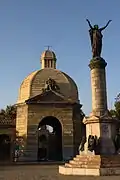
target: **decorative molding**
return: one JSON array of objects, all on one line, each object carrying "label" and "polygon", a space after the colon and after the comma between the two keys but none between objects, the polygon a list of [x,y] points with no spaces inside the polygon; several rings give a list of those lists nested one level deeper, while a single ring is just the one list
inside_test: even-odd
[{"label": "decorative molding", "polygon": [[90,62],[89,66],[91,70],[97,68],[101,69],[105,69],[105,68],[107,65],[106,61],[104,59],[100,57],[95,57],[97,58],[93,58]]},{"label": "decorative molding", "polygon": [[94,115],[87,117],[84,117],[83,122],[85,124],[99,123],[114,123],[115,124],[119,122],[118,119],[112,117],[108,115],[101,116],[97,116]]},{"label": "decorative molding", "polygon": [[54,104],[59,104],[68,105],[72,105],[77,104],[77,102],[69,99],[65,99],[64,96],[63,96],[59,93],[52,90],[50,90],[43,92],[43,93],[29,99],[25,101],[27,105],[28,104],[49,104],[47,105]]}]

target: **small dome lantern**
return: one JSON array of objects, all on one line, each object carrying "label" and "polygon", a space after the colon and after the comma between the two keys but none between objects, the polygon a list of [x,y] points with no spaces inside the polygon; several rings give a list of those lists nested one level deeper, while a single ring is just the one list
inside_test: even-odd
[{"label": "small dome lantern", "polygon": [[55,53],[51,50],[50,50],[48,45],[48,49],[43,52],[40,59],[41,64],[41,68],[44,69],[45,68],[49,68],[56,69],[56,59],[57,61]]}]

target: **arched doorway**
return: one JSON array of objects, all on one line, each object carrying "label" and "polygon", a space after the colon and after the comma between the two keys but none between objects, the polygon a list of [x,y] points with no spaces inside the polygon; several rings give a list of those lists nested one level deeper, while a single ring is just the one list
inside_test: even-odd
[{"label": "arched doorway", "polygon": [[10,139],[9,135],[3,134],[1,134],[0,137],[0,161],[4,161],[2,160],[7,161],[11,160],[10,159],[10,152],[11,148]]},{"label": "arched doorway", "polygon": [[39,123],[38,128],[38,159],[39,161],[43,159],[45,160],[54,161],[61,161],[62,159],[62,128],[61,124],[57,118],[50,116],[43,118],[41,122]]}]

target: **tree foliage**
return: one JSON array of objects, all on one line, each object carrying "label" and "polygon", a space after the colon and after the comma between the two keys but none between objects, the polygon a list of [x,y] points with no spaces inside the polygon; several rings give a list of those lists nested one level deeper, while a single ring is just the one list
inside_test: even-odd
[{"label": "tree foliage", "polygon": [[113,116],[118,118],[119,120],[120,118],[120,92],[115,99],[115,101],[114,105],[115,109],[114,110],[110,110],[110,112],[112,115]]},{"label": "tree foliage", "polygon": [[5,109],[1,109],[0,112],[0,121],[3,120],[10,120],[14,121],[16,118],[16,107],[13,105],[8,105]]}]

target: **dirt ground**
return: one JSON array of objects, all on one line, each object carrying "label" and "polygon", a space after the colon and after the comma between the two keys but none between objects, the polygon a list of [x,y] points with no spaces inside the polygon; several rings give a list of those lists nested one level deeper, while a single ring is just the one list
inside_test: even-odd
[{"label": "dirt ground", "polygon": [[96,180],[94,179],[99,180],[120,180],[120,176],[115,176],[117,177],[112,176],[108,177],[102,176],[104,177],[98,177],[74,176],[68,176],[60,175],[58,172],[58,165],[18,165],[14,166],[0,166],[0,180]]}]

